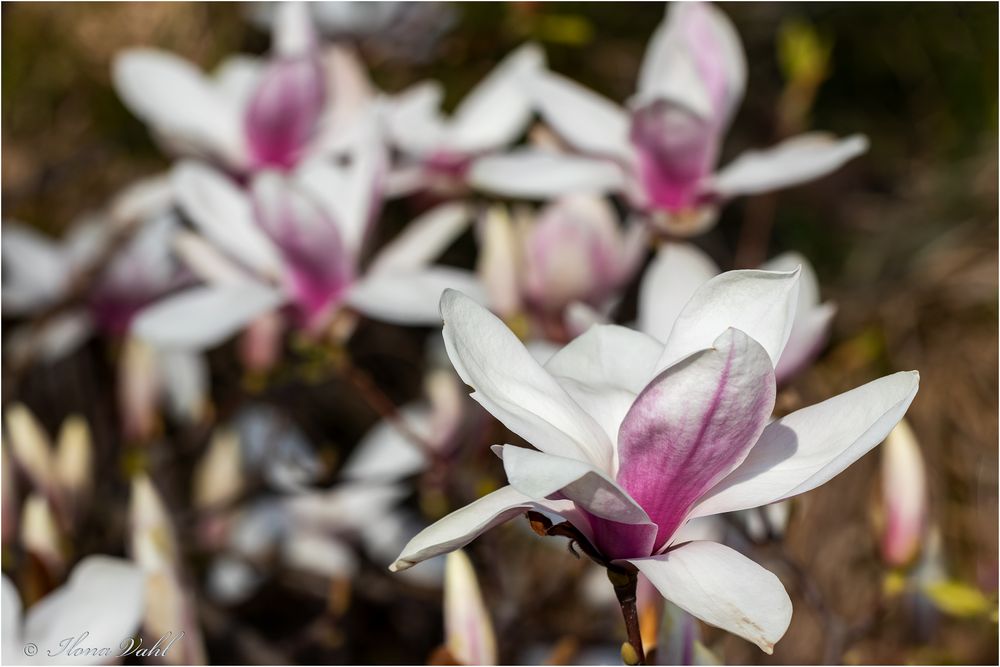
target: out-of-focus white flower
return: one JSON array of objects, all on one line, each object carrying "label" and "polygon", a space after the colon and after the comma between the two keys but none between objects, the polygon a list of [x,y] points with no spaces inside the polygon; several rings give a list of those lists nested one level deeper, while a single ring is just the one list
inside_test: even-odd
[{"label": "out-of-focus white flower", "polygon": [[447,555],[445,567],[444,600],[445,645],[452,658],[464,665],[496,665],[498,660],[495,636],[490,615],[484,603],[476,575],[471,562],[463,550],[457,550]]},{"label": "out-of-focus white flower", "polygon": [[918,390],[917,372],[896,373],[770,422],[776,393],[774,371],[794,322],[799,276],[797,272],[731,271],[715,277],[692,294],[665,342],[623,327],[595,325],[540,366],[503,322],[463,295],[448,290],[442,298],[443,334],[451,360],[464,381],[475,389],[472,396],[503,423],[541,451],[506,445],[496,447],[510,484],[433,523],[408,543],[390,569],[403,570],[432,557],[462,547],[483,532],[533,508],[561,515],[577,529],[603,561],[627,560],[669,600],[704,621],[745,638],[769,653],[791,621],[791,604],[778,578],[737,552],[712,541],[678,542],[678,529],[693,518],[757,507],[790,498],[825,483],[879,443],[902,417]]},{"label": "out-of-focus white flower", "polygon": [[545,207],[534,218],[529,214],[518,215],[512,220],[502,207],[493,207],[486,212],[480,228],[481,255],[478,270],[487,292],[491,309],[509,322],[524,314],[534,330],[525,337],[547,338],[562,342],[577,333],[568,314],[571,306],[582,304],[599,312],[607,312],[618,300],[618,290],[635,274],[645,254],[646,230],[641,224],[631,224],[623,231],[618,225],[616,215],[608,203],[601,198],[580,195],[561,198]]},{"label": "out-of-focus white flower", "polygon": [[313,161],[288,174],[266,171],[254,175],[247,191],[222,174],[197,163],[183,163],[175,170],[174,180],[181,207],[201,233],[184,233],[177,238],[178,249],[189,265],[207,283],[158,302],[138,315],[133,331],[136,335],[161,347],[177,349],[204,349],[218,344],[275,309],[286,308],[296,325],[308,332],[322,331],[345,306],[376,318],[403,324],[430,324],[440,322],[434,303],[446,287],[462,286],[475,292],[480,290],[471,272],[429,263],[467,227],[470,211],[465,204],[445,204],[426,213],[380,251],[363,273],[359,264],[362,245],[379,200],[379,180],[385,155],[377,140],[359,136],[349,165]]},{"label": "out-of-focus white flower", "polygon": [[392,176],[389,186],[390,195],[400,195],[423,189],[446,193],[461,191],[465,186],[467,173],[474,159],[507,146],[524,132],[532,113],[531,101],[524,86],[524,80],[544,68],[544,54],[536,44],[526,44],[508,56],[468,94],[448,118],[440,112],[444,89],[436,82],[421,82],[390,99],[383,110],[391,142],[403,153],[405,162]]},{"label": "out-of-focus white flower", "polygon": [[195,468],[193,484],[194,506],[199,509],[217,509],[238,498],[244,486],[244,477],[242,464],[241,445],[237,431],[226,428],[219,428],[213,435],[209,443],[207,450]]},{"label": "out-of-focus white flower", "polygon": [[[689,298],[703,285],[721,272],[709,256],[690,243],[664,242],[646,271],[640,284],[637,322],[636,327],[641,331],[663,341],[667,340],[680,313]],[[778,383],[784,383],[806,368],[816,357],[826,343],[836,307],[831,302],[820,303],[819,286],[815,273],[807,259],[797,253],[788,252],[765,263],[759,268],[771,271],[790,271],[801,266],[797,306],[791,332],[775,370]]]},{"label": "out-of-focus white flower", "polygon": [[825,175],[867,149],[867,139],[857,135],[838,141],[819,133],[800,134],[768,150],[746,152],[720,171],[714,172],[724,134],[745,91],[746,67],[742,47],[734,27],[720,10],[706,3],[674,3],[652,37],[639,74],[638,89],[625,110],[565,77],[537,68],[525,84],[541,114],[563,140],[577,151],[576,155],[531,150],[477,160],[468,176],[472,185],[507,195],[538,198],[579,191],[620,192],[626,194],[634,207],[647,213],[650,223],[676,236],[701,233],[714,221],[719,203],[736,195],[753,194],[794,185]]},{"label": "out-of-focus white flower", "polygon": [[43,563],[50,574],[57,577],[62,575],[66,565],[66,555],[63,543],[63,538],[50,503],[45,496],[35,493],[26,498],[23,507],[20,525],[20,541],[25,550],[33,555]]},{"label": "out-of-focus white flower", "polygon": [[880,546],[883,558],[890,565],[900,567],[910,564],[918,555],[926,533],[928,509],[928,493],[925,467],[918,442],[908,422],[904,419],[889,433],[882,451],[881,460],[882,509]]},{"label": "out-of-focus white flower", "polygon": [[133,477],[129,510],[129,541],[132,557],[145,574],[146,604],[143,627],[150,636],[160,637],[183,632],[183,638],[166,658],[170,664],[205,664],[205,653],[193,597],[182,572],[178,545],[172,522],[161,497],[148,476],[141,474]]},{"label": "out-of-focus white flower", "polygon": [[[7,665],[18,664],[107,664],[127,648],[120,643],[137,629],[142,618],[145,602],[143,574],[131,561],[105,556],[89,556],[74,567],[67,582],[33,605],[24,613],[20,596],[12,581],[4,575],[2,579],[2,662]],[[78,637],[85,637],[80,643],[73,644]]]},{"label": "out-of-focus white flower", "polygon": [[226,59],[211,78],[206,76],[189,62],[173,54],[151,49],[132,49],[117,57],[114,66],[114,83],[118,93],[130,110],[150,125],[156,136],[170,149],[179,155],[207,158],[239,173],[265,168],[289,168],[307,158],[329,155],[371,98],[368,79],[351,51],[340,45],[321,50],[304,3],[281,3],[274,22],[271,54],[265,60],[242,55]]}]

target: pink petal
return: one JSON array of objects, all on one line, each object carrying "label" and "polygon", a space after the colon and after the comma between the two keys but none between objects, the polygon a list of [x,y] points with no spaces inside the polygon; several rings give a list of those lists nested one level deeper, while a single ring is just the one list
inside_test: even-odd
[{"label": "pink petal", "polygon": [[763,430],[774,404],[776,390],[773,369],[766,351],[755,341],[737,329],[729,329],[715,340],[713,348],[695,354],[669,368],[642,391],[624,419],[619,434],[619,482],[659,526],[656,547],[662,546],[679,526],[698,497],[740,464]]},{"label": "pink petal", "polygon": [[264,72],[246,110],[245,131],[252,159],[259,166],[274,166],[286,168],[294,165],[308,141],[313,137],[326,100],[323,69],[319,61],[312,57],[276,60]]}]

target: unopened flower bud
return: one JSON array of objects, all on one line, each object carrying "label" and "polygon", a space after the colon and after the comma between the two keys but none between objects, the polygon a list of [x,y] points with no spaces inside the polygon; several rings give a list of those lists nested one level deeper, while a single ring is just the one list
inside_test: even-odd
[{"label": "unopened flower bud", "polygon": [[476,575],[471,562],[464,552],[460,550],[449,554],[446,559],[444,593],[444,616],[447,650],[463,665],[492,665],[497,663],[496,641],[491,621],[482,598]]},{"label": "unopened flower bud", "polygon": [[882,555],[886,562],[894,566],[907,566],[918,554],[925,533],[927,514],[927,488],[925,467],[916,438],[907,421],[903,419],[889,435],[882,449],[882,482],[883,516],[881,542]]}]

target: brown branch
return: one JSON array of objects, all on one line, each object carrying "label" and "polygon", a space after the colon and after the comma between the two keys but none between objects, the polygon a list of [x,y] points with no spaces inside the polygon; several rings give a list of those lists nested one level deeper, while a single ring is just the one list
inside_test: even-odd
[{"label": "brown branch", "polygon": [[613,566],[607,569],[608,577],[612,584],[621,608],[627,631],[628,641],[622,648],[622,657],[625,664],[644,665],[646,661],[643,646],[637,607],[636,591],[637,587],[637,572],[633,570],[627,570]]}]

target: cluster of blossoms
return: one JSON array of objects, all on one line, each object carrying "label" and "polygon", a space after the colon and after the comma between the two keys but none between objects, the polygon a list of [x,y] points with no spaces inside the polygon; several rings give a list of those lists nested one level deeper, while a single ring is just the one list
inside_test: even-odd
[{"label": "cluster of blossoms", "polygon": [[[125,52],[114,65],[114,83],[123,101],[177,161],[166,173],[124,193],[101,218],[87,220],[59,245],[21,227],[7,227],[3,248],[10,275],[3,288],[5,314],[31,314],[66,300],[79,276],[95,268],[109,247],[115,254],[84,302],[29,335],[48,360],[67,353],[95,329],[124,340],[120,378],[123,428],[130,439],[150,437],[161,395],[179,418],[202,420],[210,391],[204,353],[236,337],[245,368],[265,372],[279,363],[287,331],[318,347],[343,345],[362,316],[398,325],[443,326],[445,355],[478,404],[533,448],[495,443],[508,484],[427,527],[398,507],[409,477],[461,445],[469,408],[451,370],[437,367],[428,377],[426,403],[409,405],[373,430],[340,472],[340,487],[320,492],[308,487],[318,478],[308,445],[255,463],[283,498],[247,508],[232,522],[210,522],[199,530],[220,553],[212,575],[223,597],[239,598],[256,584],[255,558],[278,552],[287,564],[329,576],[349,575],[357,565],[342,540],[358,533],[372,555],[398,571],[460,548],[493,526],[529,512],[542,533],[572,535],[593,559],[634,586],[638,574],[683,611],[771,650],[791,622],[791,602],[778,578],[734,549],[699,537],[698,523],[719,514],[778,503],[823,484],[884,440],[904,415],[918,388],[917,372],[899,372],[775,419],[776,391],[822,352],[836,308],[821,301],[816,277],[805,258],[790,252],[755,269],[724,272],[688,239],[710,230],[726,200],[799,184],[834,171],[867,148],[865,138],[803,134],[717,167],[724,137],[745,92],[747,68],[738,35],[722,11],[704,3],[671,5],[646,50],[634,95],[621,106],[548,69],[542,49],[529,43],[511,53],[448,114],[441,112],[442,89],[426,81],[392,96],[376,89],[350,46],[320,41],[305,4],[281,4],[272,15],[272,48],[265,57],[230,57],[209,76],[175,55],[146,49]],[[132,548],[139,569],[162,590],[185,590],[175,544],[158,539],[170,521],[149,477],[133,479]],[[238,499],[240,480],[224,483],[246,455],[220,428],[204,463],[199,504],[211,507]],[[387,199],[412,196],[426,207],[404,230],[372,254],[368,245]],[[136,569],[98,559],[80,564],[63,597],[86,595],[84,572],[118,577],[135,589]],[[434,263],[470,230],[479,244],[476,267],[461,268]],[[614,324],[624,293],[638,282],[637,319],[627,327]],[[170,603],[172,627],[192,628],[191,598],[183,593]],[[911,540],[920,512],[892,516],[890,531]],[[463,555],[450,562],[451,578],[468,588],[472,570]],[[108,631],[133,628],[141,613],[132,609]],[[892,539],[884,548],[893,557],[913,548]],[[35,470],[44,493],[53,485],[44,470]]]}]

